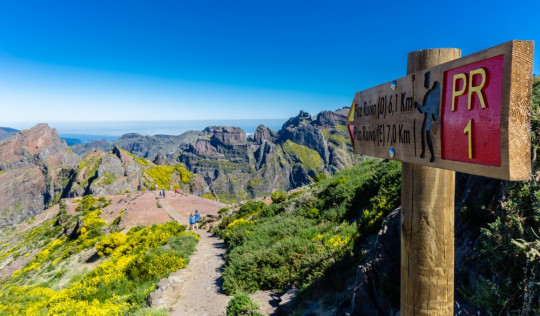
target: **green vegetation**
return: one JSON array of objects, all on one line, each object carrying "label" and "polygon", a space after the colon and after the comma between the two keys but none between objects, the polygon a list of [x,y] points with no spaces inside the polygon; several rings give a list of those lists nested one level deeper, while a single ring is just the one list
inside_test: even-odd
[{"label": "green vegetation", "polygon": [[[180,184],[183,183],[187,184],[192,180],[193,174],[186,169],[183,164],[179,164],[172,166],[155,166],[148,169],[144,169],[143,172],[151,178],[153,182],[161,188],[180,188]],[[174,176],[178,176],[178,181],[173,181]]]},{"label": "green vegetation", "polygon": [[223,214],[229,211],[229,208],[225,207],[220,209],[219,208],[218,213],[219,215]]},{"label": "green vegetation", "polygon": [[280,190],[271,194],[271,198],[273,203],[282,203],[286,201],[288,197],[286,193],[284,191]]},{"label": "green vegetation", "polygon": [[[100,218],[101,208],[111,203],[104,198],[96,199],[91,196],[85,196],[76,209],[78,216],[68,217],[62,204],[56,220],[47,221],[20,235],[12,236],[2,233],[2,240],[23,240],[0,256],[0,265],[5,260],[22,255],[32,256],[29,262],[21,269],[14,272],[11,277],[1,281],[2,290],[0,294],[0,314],[9,314],[13,315],[26,314],[33,315],[46,314],[125,315],[146,307],[146,299],[149,293],[153,291],[158,281],[170,273],[187,265],[189,256],[194,250],[199,237],[193,233],[185,232],[185,227],[174,222],[146,227],[135,227],[125,234],[119,231],[106,235],[105,222]],[[93,258],[92,253],[97,255],[97,265],[88,265],[95,268],[89,271],[70,272],[85,257]],[[148,314],[163,315],[164,311],[149,309]],[[65,235],[60,233],[71,226],[75,233]],[[0,248],[0,252],[10,247],[9,243],[4,242]]]},{"label": "green vegetation", "polygon": [[254,302],[252,300],[248,294],[241,293],[234,296],[229,302],[226,309],[226,315],[228,316],[247,315],[251,315],[255,316],[262,315],[259,311],[259,306]]},{"label": "green vegetation", "polygon": [[78,172],[80,172],[84,171],[84,176],[85,180],[78,187],[82,187],[87,184],[89,180],[95,176],[96,176],[97,172],[98,169],[102,161],[102,158],[98,156],[94,155],[90,155],[86,157],[79,163],[78,168]]},{"label": "green vegetation", "polygon": [[[250,293],[259,290],[271,290],[284,291],[293,284],[304,290],[318,282],[328,282],[336,285],[348,275],[342,271],[345,262],[355,268],[361,254],[354,251],[354,246],[359,243],[366,237],[379,229],[384,217],[400,203],[401,168],[399,163],[372,159],[351,169],[345,170],[334,177],[327,179],[322,179],[309,190],[293,194],[288,197],[284,192],[273,195],[274,204],[269,205],[259,202],[250,201],[241,206],[239,210],[224,218],[216,231],[229,245],[230,251],[226,257],[226,266],[223,273],[223,288],[228,295],[245,292]],[[350,274],[355,275],[351,269]]]},{"label": "green vegetation", "polygon": [[324,163],[318,152],[305,146],[300,145],[288,140],[282,145],[285,152],[297,158],[299,163],[303,166],[306,171],[312,171],[316,173],[320,173],[323,169]]},{"label": "green vegetation", "polygon": [[113,183],[117,180],[117,178],[114,174],[107,172],[105,172],[100,179],[99,178],[101,184],[105,185],[109,185]]},{"label": "green vegetation", "polygon": [[540,313],[540,186],[538,180],[540,176],[540,77],[535,77],[533,83],[531,127],[532,132],[533,180],[526,182],[509,182],[504,193],[508,200],[502,202],[502,207],[485,208],[484,212],[492,215],[494,219],[482,230],[483,234],[480,245],[469,258],[470,262],[477,263],[479,276],[472,285],[472,290],[461,288],[462,296],[470,300],[471,304],[480,308],[493,315],[510,314],[532,315]]}]

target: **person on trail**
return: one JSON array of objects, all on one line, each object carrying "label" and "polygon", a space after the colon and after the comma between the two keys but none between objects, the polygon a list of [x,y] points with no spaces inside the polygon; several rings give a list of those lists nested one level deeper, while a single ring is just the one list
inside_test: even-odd
[{"label": "person on trail", "polygon": [[162,197],[165,198],[165,190],[166,189],[162,188]]},{"label": "person on trail", "polygon": [[189,220],[189,229],[192,230],[194,229],[196,222],[195,218],[193,214],[194,213],[190,213]]},{"label": "person on trail", "polygon": [[196,224],[195,228],[196,227],[197,230],[199,224],[200,218],[200,212],[199,214],[198,210],[196,210],[194,215]]},{"label": "person on trail", "polygon": [[156,183],[155,188],[157,192],[158,189],[158,185]]},{"label": "person on trail", "polygon": [[175,190],[175,198],[179,193],[179,191],[177,187]]},{"label": "person on trail", "polygon": [[162,190],[159,190],[159,196],[161,199],[162,195]]}]

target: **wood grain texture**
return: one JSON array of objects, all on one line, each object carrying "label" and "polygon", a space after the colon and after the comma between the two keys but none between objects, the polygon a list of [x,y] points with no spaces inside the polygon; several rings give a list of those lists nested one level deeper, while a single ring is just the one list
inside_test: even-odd
[{"label": "wood grain texture", "polygon": [[512,60],[509,94],[510,100],[508,127],[508,150],[509,160],[511,163],[510,178],[517,180],[527,180],[531,178],[531,159],[530,104],[532,89],[532,83],[533,79],[532,72],[534,49],[534,42],[530,41],[512,41],[514,43],[511,56]]},{"label": "wood grain texture", "polygon": [[[455,172],[408,163],[402,163],[402,196],[401,249],[401,315],[452,315],[453,311],[454,276],[454,210]],[[407,71],[419,72],[423,68],[430,67],[454,58],[459,58],[459,50],[453,49],[436,49],[409,53]]]},{"label": "wood grain texture", "polygon": [[[409,65],[408,71],[414,71],[407,76],[396,80],[396,87],[392,89],[391,81],[361,92],[356,93],[353,103],[355,107],[355,118],[347,123],[354,126],[355,134],[354,149],[356,153],[444,169],[508,180],[528,180],[531,176],[530,153],[530,126],[529,119],[532,78],[533,41],[511,41],[471,55],[426,68],[425,65],[433,65],[432,61],[438,59],[445,49],[430,49],[413,53],[423,60],[420,65]],[[473,136],[472,143],[476,153],[471,160],[454,158],[456,154],[443,157],[442,142],[442,113],[443,99],[449,99],[443,93],[451,82],[443,80],[446,72],[476,64],[486,70],[486,98],[491,98],[486,110],[482,112],[478,103],[473,108],[471,118],[475,124],[472,129]],[[424,86],[426,73],[430,74],[431,86],[436,82],[441,84],[439,119],[430,120],[433,149],[433,160],[431,153],[421,156],[422,146],[428,146],[422,139],[422,130],[425,117],[416,107],[410,108],[407,103],[422,104],[429,89]],[[494,82],[495,72],[487,66],[488,60],[502,57],[503,61],[500,79],[496,93],[489,91]],[[486,158],[492,151],[501,156],[494,159],[482,159],[476,154],[483,153]],[[463,130],[467,124],[463,124],[456,135],[467,140]],[[446,49],[453,58],[459,54],[459,49]],[[478,94],[472,94],[473,102],[477,102]],[[497,141],[499,146],[491,146],[493,141]],[[445,153],[454,150],[446,146]],[[499,137],[494,137],[492,133],[498,133]],[[467,94],[461,97],[467,101]],[[394,129],[397,132],[393,142]],[[498,115],[488,115],[489,111]],[[496,111],[491,111],[494,107],[498,107]],[[401,110],[404,103],[406,110]],[[390,107],[390,101],[394,107]]]}]

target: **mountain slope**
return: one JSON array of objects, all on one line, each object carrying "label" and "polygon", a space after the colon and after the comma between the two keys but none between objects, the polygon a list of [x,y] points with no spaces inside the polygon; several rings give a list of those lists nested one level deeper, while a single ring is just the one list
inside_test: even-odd
[{"label": "mountain slope", "polygon": [[64,192],[65,183],[72,174],[73,167],[77,165],[80,159],[77,155],[70,153],[65,142],[59,138],[57,132],[45,124],[39,124],[32,128],[18,133],[12,137],[0,143],[0,228],[16,223],[27,217],[32,216],[40,212],[45,208],[57,202]]}]

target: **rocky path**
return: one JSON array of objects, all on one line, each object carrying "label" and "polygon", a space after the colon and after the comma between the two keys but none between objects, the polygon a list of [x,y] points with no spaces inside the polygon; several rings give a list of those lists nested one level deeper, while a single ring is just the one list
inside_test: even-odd
[{"label": "rocky path", "polygon": [[[171,315],[178,315],[217,316],[226,315],[226,307],[231,297],[224,294],[221,289],[222,282],[221,273],[225,262],[224,257],[226,250],[226,246],[223,240],[204,230],[195,231],[201,236],[195,252],[190,257],[190,262],[188,266],[173,273],[166,279],[161,280],[158,284],[157,290],[150,295],[150,305],[159,308],[167,308]],[[207,210],[199,203],[190,203],[189,197],[182,197],[183,201],[176,199],[158,199],[161,206],[171,218],[182,224],[187,224],[188,213],[198,208],[207,214]],[[270,292],[258,292],[250,296],[261,306],[260,312],[266,315],[273,315],[280,298]]]},{"label": "rocky path", "polygon": [[230,297],[221,292],[221,271],[224,264],[224,256],[226,249],[224,242],[216,237],[205,231],[199,230],[197,232],[201,237],[196,250],[190,257],[190,262],[187,268],[183,269],[185,273],[177,292],[178,300],[171,310],[171,315],[211,315],[213,316],[224,315]]},{"label": "rocky path", "polygon": [[176,209],[171,206],[167,199],[162,198],[158,200],[161,205],[167,212],[172,219],[181,224],[187,225],[185,224],[188,222],[186,217],[185,219]]},{"label": "rocky path", "polygon": [[[195,231],[201,236],[195,252],[190,257],[190,262],[188,266],[171,274],[168,278],[160,281],[157,289],[150,297],[151,306],[169,308],[170,315],[201,315],[216,316],[225,315],[226,307],[230,298],[221,292],[221,273],[224,263],[224,256],[226,249],[225,243],[214,235],[203,230]],[[187,223],[187,217],[181,214],[165,199],[160,198],[159,202],[171,218],[184,225]]]}]

